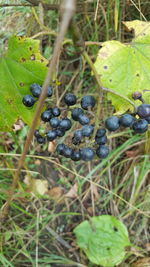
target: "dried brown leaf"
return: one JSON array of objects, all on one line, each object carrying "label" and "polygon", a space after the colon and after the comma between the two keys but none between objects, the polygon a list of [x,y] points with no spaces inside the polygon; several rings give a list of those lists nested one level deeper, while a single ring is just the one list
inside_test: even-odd
[{"label": "dried brown leaf", "polygon": [[65,197],[70,198],[76,198],[77,196],[77,191],[78,187],[76,183],[71,187],[71,188],[65,195]]},{"label": "dried brown leaf", "polygon": [[128,158],[135,157],[140,153],[139,149],[135,150],[130,150],[132,151],[129,150],[125,152],[125,153]]},{"label": "dried brown leaf", "polygon": [[23,121],[19,120],[13,125],[13,131],[16,132],[23,128],[24,126],[24,125]]},{"label": "dried brown leaf", "polygon": [[51,199],[52,198],[55,202],[59,202],[63,200],[64,190],[62,187],[55,187],[51,188],[51,189],[47,191],[47,193]]},{"label": "dried brown leaf", "polygon": [[97,201],[100,197],[98,191],[98,187],[96,185],[92,184],[91,185],[91,189],[93,193],[95,201],[96,199]]}]

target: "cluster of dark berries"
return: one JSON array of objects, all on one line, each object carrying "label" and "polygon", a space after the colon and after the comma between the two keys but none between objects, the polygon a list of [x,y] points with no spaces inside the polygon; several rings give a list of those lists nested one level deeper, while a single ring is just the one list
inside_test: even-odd
[{"label": "cluster of dark berries", "polygon": [[[72,159],[74,161],[84,160],[85,161],[89,161],[93,160],[94,156],[96,155],[100,158],[104,158],[108,156],[109,150],[107,146],[105,145],[107,141],[106,133],[106,129],[97,129],[95,133],[95,126],[94,124],[90,124],[90,116],[84,111],[88,111],[95,107],[96,102],[95,98],[92,96],[88,95],[83,97],[82,98],[80,103],[81,107],[77,107],[72,109],[71,113],[71,117],[74,121],[79,123],[80,127],[80,128],[74,131],[71,141],[72,146],[70,147],[64,144],[59,144],[56,149],[57,152],[64,157]],[[76,103],[76,99],[75,95],[71,94],[66,94],[64,97],[64,101],[68,106],[75,105]],[[87,147],[82,147],[83,143],[85,145],[87,143]],[[76,149],[77,145],[80,148]]]},{"label": "cluster of dark berries", "polygon": [[[65,143],[58,144],[56,148],[56,152],[60,155],[73,160],[74,161],[84,160],[85,161],[91,161],[96,154],[100,158],[104,158],[108,156],[109,151],[108,146],[106,146],[107,139],[106,134],[106,130],[102,128],[103,129],[95,129],[95,125],[90,123],[91,119],[91,110],[95,107],[96,101],[94,97],[90,95],[83,96],[80,102],[80,107],[74,107],[77,103],[77,99],[75,95],[71,93],[68,93],[64,95],[63,101],[67,108],[52,107],[48,107],[41,115],[41,121],[46,124],[46,128],[51,128],[42,133],[40,130],[36,130],[34,134],[38,143],[42,144],[46,142],[46,140],[51,142],[61,137],[65,136],[66,132],[72,128],[74,124],[72,123],[78,123],[75,131],[70,133],[70,145],[66,145]],[[22,101],[25,106],[30,107],[36,102],[35,98],[39,98],[41,91],[41,86],[35,83],[30,86],[30,90],[33,95],[28,95],[24,96]],[[48,87],[51,89],[51,93],[48,92],[48,97],[52,96],[52,87]],[[68,117],[68,110],[70,113],[70,117]]]},{"label": "cluster of dark berries", "polygon": [[140,133],[138,134],[145,133],[148,129],[148,124],[150,124],[150,104],[145,104],[141,93],[139,92],[135,92],[132,94],[132,98],[135,100],[139,100],[143,103],[142,104],[138,106],[136,112],[132,115],[128,113],[124,114],[121,116],[120,117],[114,116],[109,117],[105,122],[105,127],[110,131],[114,131],[118,130],[120,126],[126,127],[130,127],[135,133]]},{"label": "cluster of dark berries", "polygon": [[[32,95],[25,95],[22,100],[23,104],[28,107],[32,107],[39,97],[40,96],[42,87],[38,84],[34,83],[30,86],[30,90]],[[53,92],[52,90],[52,86],[49,86],[48,88],[47,97],[51,97]]]},{"label": "cluster of dark berries", "polygon": [[[95,107],[96,101],[94,97],[90,95],[83,96],[80,102],[80,108],[75,95],[71,93],[68,93],[64,95],[63,101],[67,108],[52,107],[48,107],[41,115],[41,119],[46,125],[46,131],[42,132],[42,133],[37,129],[34,134],[38,143],[42,144],[46,142],[46,140],[51,142],[61,137],[65,137],[66,132],[71,129],[75,124],[76,129],[75,131],[71,130],[70,135],[67,135],[70,139],[69,145],[64,143],[64,142],[57,145],[56,152],[60,155],[73,160],[74,161],[84,160],[85,161],[89,161],[93,160],[95,156],[102,159],[107,157],[109,153],[109,149],[107,145],[107,134],[106,130],[111,132],[118,130],[120,126],[125,127],[129,127],[133,129],[135,133],[144,133],[148,128],[148,123],[150,123],[150,105],[142,104],[137,108],[137,112],[133,115],[129,114],[124,114],[120,117],[112,116],[106,119],[104,128],[96,128],[95,124],[91,122],[91,118],[92,114],[91,110]],[[23,102],[27,107],[31,107],[31,101],[34,105],[35,100],[34,97],[39,98],[41,91],[41,86],[35,83],[30,86],[30,90],[33,96],[28,95],[23,98]],[[52,97],[52,88],[51,85],[48,89],[48,97]],[[71,113],[68,117],[68,110]],[[74,107],[77,103],[79,107]],[[138,114],[139,119],[135,118]]]}]

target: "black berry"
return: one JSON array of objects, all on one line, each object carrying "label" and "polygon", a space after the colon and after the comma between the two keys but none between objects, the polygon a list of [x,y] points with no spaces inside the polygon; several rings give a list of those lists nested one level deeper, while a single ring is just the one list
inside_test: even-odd
[{"label": "black berry", "polygon": [[74,137],[72,139],[72,144],[75,145],[79,145],[81,142],[82,141]]},{"label": "black berry", "polygon": [[71,157],[73,150],[73,149],[65,145],[65,147],[63,151],[63,155],[67,158],[71,158]]},{"label": "black berry", "polygon": [[41,135],[40,136],[39,130],[35,130],[34,135],[36,138],[40,137]]},{"label": "black berry", "polygon": [[82,135],[86,137],[90,137],[92,134],[94,130],[94,126],[90,125],[84,125],[81,130],[82,131]]},{"label": "black berry", "polygon": [[58,107],[54,107],[53,109],[52,107],[52,113],[54,117],[58,117],[61,113],[61,111]]},{"label": "black berry", "polygon": [[75,151],[73,150],[71,155],[71,159],[74,161],[79,161],[81,159],[81,155],[80,150]]},{"label": "black berry", "polygon": [[83,137],[82,132],[81,130],[76,130],[74,133],[74,135],[72,139],[72,143],[75,145],[79,145],[80,144]]},{"label": "black berry", "polygon": [[56,139],[57,135],[57,134],[55,130],[49,130],[47,133],[47,139],[48,141],[52,141]]},{"label": "black berry", "polygon": [[106,135],[105,135],[101,137],[97,137],[96,135],[95,140],[95,142],[100,145],[102,145],[106,144],[107,140],[107,139]]},{"label": "black berry", "polygon": [[96,153],[99,158],[106,158],[107,157],[109,153],[109,148],[107,147],[109,146],[101,145],[97,148]]},{"label": "black berry", "polygon": [[96,137],[101,137],[105,135],[106,133],[106,129],[102,128],[100,129],[98,129],[96,133]]},{"label": "black berry", "polygon": [[53,117],[53,115],[51,109],[49,109],[45,111],[41,114],[41,117],[42,121],[47,122]]},{"label": "black berry", "polygon": [[34,97],[30,95],[25,95],[22,100],[23,104],[28,107],[32,107],[34,105],[35,101]]},{"label": "black berry", "polygon": [[119,120],[120,125],[125,126],[123,127],[128,127],[132,126],[132,125],[135,120],[135,119],[132,115],[128,114],[124,114],[124,116],[123,114]]},{"label": "black berry", "polygon": [[41,86],[35,83],[34,83],[30,86],[30,90],[33,96],[38,98],[40,96],[41,92]]},{"label": "black berry", "polygon": [[113,116],[109,117],[108,119],[106,119],[105,123],[105,127],[110,131],[116,131],[119,127],[119,118],[115,116]]},{"label": "black berry", "polygon": [[142,97],[142,93],[138,91],[137,91],[132,94],[132,98],[135,100],[140,100]]},{"label": "black berry", "polygon": [[57,128],[59,126],[60,120],[57,118],[51,118],[49,122],[51,127],[53,128]]},{"label": "black berry", "polygon": [[91,161],[94,157],[94,152],[92,148],[88,147],[84,148],[83,147],[80,151],[82,160],[87,161]]},{"label": "black berry", "polygon": [[45,142],[45,138],[41,136],[37,137],[37,142],[40,144],[44,144]]},{"label": "black berry", "polygon": [[76,102],[77,100],[75,95],[71,93],[66,93],[68,94],[65,94],[64,98],[64,102],[69,106],[76,104]]},{"label": "black berry", "polygon": [[144,119],[140,119],[136,121],[135,121],[132,126],[134,131],[137,133],[143,133],[147,131],[148,127],[148,122]]},{"label": "black berry", "polygon": [[80,114],[78,118],[78,122],[79,121],[81,125],[85,125],[89,123],[90,121],[90,119],[84,114]]},{"label": "black berry", "polygon": [[59,128],[55,130],[56,132],[57,137],[63,137],[65,134],[65,130]]},{"label": "black berry", "polygon": [[150,116],[150,105],[148,104],[141,104],[137,109],[137,114],[138,114],[140,118],[145,118]]},{"label": "black berry", "polygon": [[72,110],[72,114],[71,115],[73,120],[78,121],[80,113],[81,114],[83,114],[83,110],[80,108],[75,108]]},{"label": "black berry", "polygon": [[60,154],[60,155],[64,155],[63,154],[65,148],[65,144],[58,144],[56,148],[56,152]]},{"label": "black berry", "polygon": [[88,96],[84,96],[81,100],[81,107],[86,110],[89,108],[93,108],[95,106],[96,102],[95,98],[93,96],[87,95]]},{"label": "black berry", "polygon": [[66,118],[64,118],[61,120],[60,121],[59,127],[64,130],[66,131],[70,129],[72,127],[72,123],[70,119]]},{"label": "black berry", "polygon": [[49,86],[48,88],[47,97],[51,97],[53,93],[52,86]]}]

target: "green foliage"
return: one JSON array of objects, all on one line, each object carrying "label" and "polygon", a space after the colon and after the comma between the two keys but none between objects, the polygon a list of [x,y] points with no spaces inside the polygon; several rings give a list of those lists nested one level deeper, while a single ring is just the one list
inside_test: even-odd
[{"label": "green foliage", "polygon": [[12,125],[16,120],[20,118],[26,123],[30,125],[33,117],[34,108],[28,109],[22,105],[22,99],[23,96],[29,93],[29,88],[30,84],[34,83],[38,83],[42,85],[47,69],[47,60],[41,56],[38,48],[39,46],[39,41],[29,38],[19,37],[13,36],[9,41],[8,45],[8,49],[6,53],[0,60],[0,78],[1,82],[0,91],[0,111],[1,115],[0,122],[0,127],[1,131],[7,131],[11,130]]},{"label": "green foliage", "polygon": [[89,222],[87,220],[78,225],[74,230],[77,239],[77,243],[80,248],[83,249],[87,256],[91,262],[106,267],[112,267],[117,264],[121,263],[124,258],[126,253],[125,248],[131,244],[128,238],[128,233],[125,225],[113,216],[107,215],[101,215],[103,216],[98,216],[92,217]]},{"label": "green foliage", "polygon": [[[111,89],[131,99],[132,99],[132,93],[135,91],[142,91],[146,103],[150,103],[150,91],[143,91],[150,89],[149,85],[150,81],[150,48],[149,50],[150,42],[150,23],[136,20],[131,22],[124,22],[125,26],[130,30],[133,29],[135,32],[135,37],[130,44],[124,44],[118,41],[108,41],[103,43],[103,47],[99,51],[95,64],[95,67],[99,75],[103,86]],[[129,103],[113,94],[109,94],[108,97],[111,100],[117,111],[124,112],[128,109],[132,110],[132,106]]]}]

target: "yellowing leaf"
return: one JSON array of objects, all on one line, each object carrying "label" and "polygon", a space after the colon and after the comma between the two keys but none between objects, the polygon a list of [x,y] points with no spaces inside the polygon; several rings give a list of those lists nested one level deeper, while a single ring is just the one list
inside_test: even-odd
[{"label": "yellowing leaf", "polygon": [[135,21],[127,21],[122,23],[126,26],[129,31],[134,30],[134,33],[136,38],[138,37],[142,37],[146,35],[150,35],[150,22],[141,21],[137,20],[133,20]]},{"label": "yellowing leaf", "polygon": [[62,203],[64,200],[63,195],[64,197],[64,189],[61,187],[57,187],[59,186],[55,187],[54,187],[49,190],[48,191],[47,193],[49,197],[57,203]]},{"label": "yellowing leaf", "polygon": [[[137,26],[138,24],[143,30],[141,22],[133,24],[128,24],[126,23],[131,30],[132,27],[136,28],[136,33],[138,36],[129,44],[123,44],[118,41],[108,41],[103,43],[103,47],[100,49],[95,63],[95,67],[100,77],[103,86],[115,91],[118,93],[127,97],[133,101],[132,97],[132,93],[136,91],[140,91],[143,93],[143,97],[147,103],[150,103],[150,85],[150,44],[149,23],[148,26],[144,24],[147,28],[146,35],[142,34],[139,38],[139,30]],[[112,94],[108,93],[108,97],[112,102],[116,109],[116,111],[123,112],[129,109],[132,110],[133,108],[130,103],[129,103],[122,98]],[[141,102],[136,101],[137,104]]]}]

